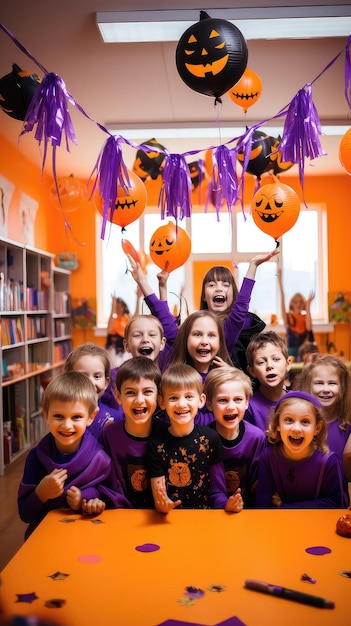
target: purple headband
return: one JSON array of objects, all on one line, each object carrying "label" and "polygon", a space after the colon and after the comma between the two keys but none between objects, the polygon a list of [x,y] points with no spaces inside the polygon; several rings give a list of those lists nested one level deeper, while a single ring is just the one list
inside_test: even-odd
[{"label": "purple headband", "polygon": [[283,401],[287,399],[292,398],[302,399],[308,401],[312,403],[318,408],[322,408],[322,406],[316,398],[310,394],[306,392],[295,390],[297,391],[290,391],[280,398],[276,405],[277,408],[281,403]]}]

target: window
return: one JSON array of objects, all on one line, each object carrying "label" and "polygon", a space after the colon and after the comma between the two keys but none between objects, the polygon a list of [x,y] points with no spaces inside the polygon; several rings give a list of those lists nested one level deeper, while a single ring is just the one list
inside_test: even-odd
[{"label": "window", "polygon": [[[240,206],[234,208],[232,216],[222,208],[219,222],[215,211],[193,212],[191,218],[182,221],[180,225],[189,232],[192,242],[192,253],[187,263],[170,274],[168,288],[170,308],[179,310],[180,296],[183,291],[191,310],[197,307],[192,305],[193,297],[193,282],[192,261],[211,261],[214,265],[232,261],[236,283],[240,286],[252,257],[259,253],[272,250],[275,244],[272,238],[259,230],[247,210],[245,219]],[[326,213],[325,206],[310,205],[307,209],[303,204],[295,226],[281,237],[279,261],[282,265],[286,307],[292,295],[298,291],[307,296],[312,289],[316,294],[311,307],[313,319],[327,320],[327,295],[328,289],[327,268]],[[132,313],[136,308],[136,285],[127,270],[128,266],[121,244],[121,238],[128,239],[137,251],[141,249],[148,254],[151,235],[163,222],[158,213],[149,213],[129,225],[123,234],[120,227],[112,224],[107,230],[105,241],[100,240],[101,219],[98,215],[97,236],[99,240],[97,266],[98,302],[103,304],[98,309],[98,325],[106,325],[110,310],[112,293],[122,297],[127,303]],[[277,256],[272,261],[259,266],[256,277],[256,283],[251,300],[250,310],[256,313],[267,322],[274,313],[281,319],[281,312],[277,276]],[[147,278],[158,295],[157,273],[160,269],[151,262],[147,264]],[[143,312],[148,313],[144,304]]]}]

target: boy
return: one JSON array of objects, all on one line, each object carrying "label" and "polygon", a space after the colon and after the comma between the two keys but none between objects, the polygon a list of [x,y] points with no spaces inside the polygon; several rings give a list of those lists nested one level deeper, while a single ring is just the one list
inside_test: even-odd
[{"label": "boy", "polygon": [[183,364],[170,366],[162,375],[159,402],[160,408],[165,409],[171,425],[164,425],[162,431],[154,435],[150,440],[149,463],[148,467],[155,506],[158,511],[166,513],[178,506],[190,509],[223,508],[227,511],[240,512],[243,506],[240,490],[228,499],[226,489],[223,462],[223,449],[218,435],[210,428],[194,424],[194,419],[198,411],[204,404],[206,399],[202,387],[201,375],[190,365]]},{"label": "boy", "polygon": [[208,408],[212,411],[216,420],[209,425],[219,434],[224,450],[224,464],[228,495],[232,495],[240,487],[245,506],[252,508],[255,504],[256,487],[258,478],[258,468],[260,456],[265,446],[266,441],[264,433],[258,428],[243,419],[252,394],[252,387],[250,379],[243,371],[236,368],[227,368],[221,367],[209,372],[204,385],[204,391]]},{"label": "boy", "polygon": [[269,415],[274,409],[279,399],[286,393],[285,386],[285,381],[290,368],[287,346],[283,339],[275,331],[267,331],[253,336],[250,341],[246,351],[246,355],[248,366],[248,371],[251,377],[259,382],[259,387],[255,392],[249,402],[249,406],[246,412],[245,419],[257,426],[264,432],[267,430]]},{"label": "boy", "polygon": [[132,507],[137,508],[154,508],[153,500],[149,482],[146,473],[146,459],[149,439],[158,426],[159,422],[154,416],[157,408],[157,399],[161,374],[157,364],[151,359],[145,356],[136,356],[120,365],[116,377],[117,399],[122,407],[125,417],[123,421],[112,424],[102,431],[100,439],[104,449],[111,458],[116,479],[122,488]]},{"label": "boy", "polygon": [[30,523],[25,535],[26,539],[50,510],[68,506],[75,511],[81,510],[87,514],[100,514],[105,508],[106,501],[113,501],[115,506],[127,506],[128,504],[121,493],[111,492],[107,485],[111,470],[111,460],[87,428],[92,422],[97,411],[97,397],[94,385],[85,374],[78,372],[66,372],[52,379],[43,395],[42,409],[50,431],[29,453],[26,459],[23,477],[19,487],[18,496],[19,515],[24,522]]}]

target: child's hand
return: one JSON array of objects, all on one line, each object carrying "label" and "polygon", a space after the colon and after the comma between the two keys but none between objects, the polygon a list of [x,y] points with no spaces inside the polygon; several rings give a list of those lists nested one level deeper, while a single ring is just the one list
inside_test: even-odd
[{"label": "child's hand", "polygon": [[127,257],[130,264],[131,268],[130,272],[133,278],[138,285],[143,280],[144,276],[144,274],[141,267],[139,263],[137,263],[128,253]]},{"label": "child's hand", "polygon": [[35,490],[36,494],[41,502],[44,503],[50,499],[54,499],[61,496],[63,494],[64,486],[66,480],[68,476],[67,469],[59,469],[55,468],[52,472],[43,478],[37,486]]},{"label": "child's hand", "polygon": [[212,359],[212,366],[215,367],[224,367],[228,368],[233,369],[234,366],[232,366],[225,362],[222,358],[217,355]]},{"label": "child's hand", "polygon": [[83,499],[82,504],[82,513],[88,515],[99,515],[105,510],[106,506],[105,502],[104,502],[98,498],[94,498],[89,500]]},{"label": "child's hand", "polygon": [[315,293],[314,291],[310,291],[308,298],[306,300],[306,306],[309,306],[314,298],[315,298]]},{"label": "child's hand", "polygon": [[166,288],[167,283],[169,276],[168,270],[169,262],[167,261],[164,269],[160,271],[157,275],[157,277],[159,284],[159,288]]},{"label": "child's hand", "polygon": [[[280,251],[279,248],[275,248],[274,250],[269,253],[259,254],[255,256],[252,258],[251,263],[255,265],[257,267],[261,264],[269,260],[273,257],[278,255]],[[279,273],[279,269],[278,267],[278,271]]]},{"label": "child's hand", "polygon": [[244,507],[243,499],[242,498],[241,494],[241,490],[239,487],[235,492],[228,500],[225,509],[226,512],[230,512],[237,513],[241,511]]},{"label": "child's hand", "polygon": [[278,493],[275,493],[272,497],[272,501],[273,505],[277,508],[280,508],[282,504],[282,501]]},{"label": "child's hand", "polygon": [[82,506],[82,497],[80,489],[77,487],[73,486],[68,489],[66,493],[66,497],[67,503],[69,507],[76,511],[80,510]]},{"label": "child's hand", "polygon": [[156,510],[163,513],[167,513],[173,509],[181,504],[181,500],[173,501],[169,498],[167,493],[164,476],[159,478],[152,479],[152,489],[154,500]]}]

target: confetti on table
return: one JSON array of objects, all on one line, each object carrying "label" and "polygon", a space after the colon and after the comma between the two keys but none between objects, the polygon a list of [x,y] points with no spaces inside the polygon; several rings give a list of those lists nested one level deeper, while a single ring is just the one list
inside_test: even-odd
[{"label": "confetti on table", "polygon": [[186,595],[192,598],[200,598],[204,596],[205,594],[205,592],[203,590],[193,586],[187,586],[186,588],[185,586],[185,591]]},{"label": "confetti on table", "polygon": [[48,608],[62,608],[66,602],[66,600],[62,599],[50,599],[52,600],[47,600],[45,603],[45,607]]},{"label": "confetti on table", "polygon": [[311,583],[312,584],[316,584],[317,580],[313,578],[308,575],[308,574],[305,573],[301,575],[301,580],[307,582]]},{"label": "confetti on table", "polygon": [[340,575],[344,577],[349,578],[351,579],[351,571],[340,571],[339,574]]},{"label": "confetti on table", "polygon": [[97,524],[103,524],[104,522],[100,519],[92,519],[88,521],[92,522],[91,523],[99,525]]},{"label": "confetti on table", "polygon": [[135,547],[135,549],[140,552],[151,552],[158,551],[160,548],[160,546],[156,544],[150,543],[146,543]]},{"label": "confetti on table", "polygon": [[75,519],[69,518],[63,518],[59,520],[59,522],[64,523],[73,523],[77,521],[76,517]]},{"label": "confetti on table", "polygon": [[17,595],[17,599],[16,602],[19,603],[21,602],[26,603],[32,603],[34,600],[39,599],[35,592],[31,592],[33,593],[21,594],[15,594]]},{"label": "confetti on table", "polygon": [[80,562],[89,563],[98,563],[102,561],[103,559],[100,555],[92,554],[84,554],[86,555],[81,555],[77,558]]},{"label": "confetti on table", "polygon": [[181,604],[186,606],[190,606],[195,604],[195,599],[190,597],[182,597],[177,599],[177,602]]},{"label": "confetti on table", "polygon": [[[197,623],[179,620],[169,619],[155,626],[207,626],[202,623]],[[213,625],[214,626],[246,626],[238,617],[233,616],[223,621]]]},{"label": "confetti on table", "polygon": [[331,549],[327,547],[323,546],[315,546],[307,548],[306,547],[306,552],[313,555],[317,555],[319,556],[331,553]]},{"label": "confetti on table", "polygon": [[221,585],[211,585],[207,587],[208,590],[212,592],[218,592],[216,593],[224,592],[226,589],[226,587],[227,586],[219,584]]},{"label": "confetti on table", "polygon": [[50,577],[54,580],[62,580],[66,579],[69,575],[70,574],[63,573],[59,571],[58,571],[53,574],[48,577]]}]

